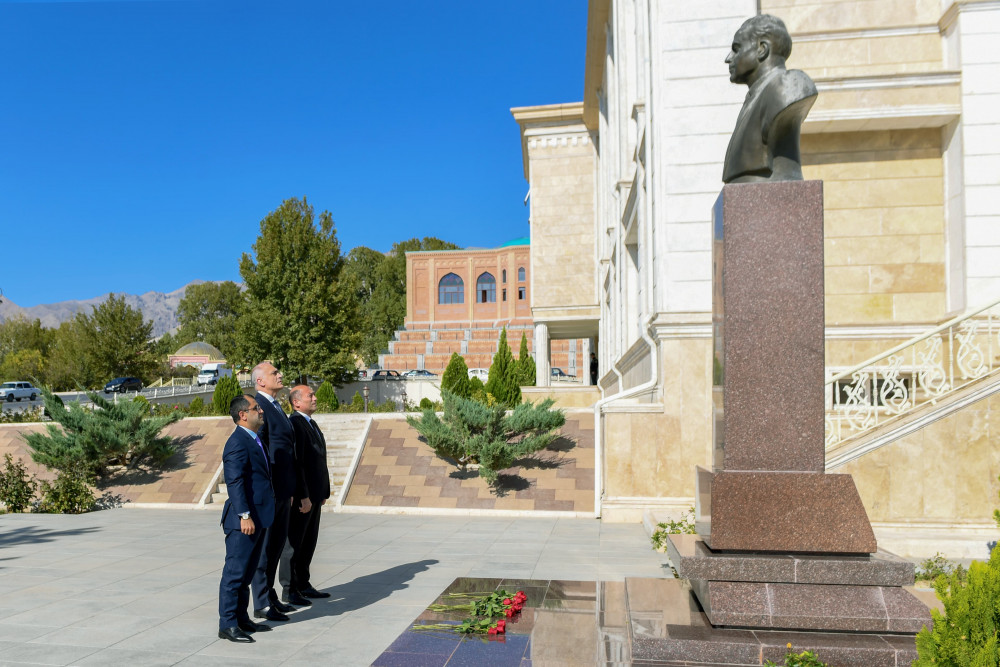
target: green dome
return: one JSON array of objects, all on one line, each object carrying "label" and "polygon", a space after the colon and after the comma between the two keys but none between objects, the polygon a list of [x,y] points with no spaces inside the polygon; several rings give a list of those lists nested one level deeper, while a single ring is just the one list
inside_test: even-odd
[{"label": "green dome", "polygon": [[515,246],[523,246],[530,245],[530,241],[529,237],[521,237],[509,241],[497,246],[501,248]]},{"label": "green dome", "polygon": [[224,361],[225,357],[217,348],[203,341],[196,341],[183,346],[173,354],[176,356],[207,356],[209,362]]}]

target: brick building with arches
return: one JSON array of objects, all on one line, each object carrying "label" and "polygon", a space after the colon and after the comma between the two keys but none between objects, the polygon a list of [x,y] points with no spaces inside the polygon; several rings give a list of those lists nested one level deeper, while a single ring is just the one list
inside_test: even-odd
[{"label": "brick building with arches", "polygon": [[[517,357],[522,333],[526,337],[532,355],[538,359],[534,346],[534,326],[531,310],[531,259],[528,238],[514,239],[496,248],[475,248],[456,250],[407,252],[406,291],[407,312],[403,327],[389,345],[389,353],[380,355],[379,366],[399,370],[424,369],[441,374],[455,351],[461,354],[470,368],[488,368],[496,351],[501,329],[508,329],[508,343]],[[584,381],[584,361],[589,353],[582,340],[552,341],[551,364]]]}]

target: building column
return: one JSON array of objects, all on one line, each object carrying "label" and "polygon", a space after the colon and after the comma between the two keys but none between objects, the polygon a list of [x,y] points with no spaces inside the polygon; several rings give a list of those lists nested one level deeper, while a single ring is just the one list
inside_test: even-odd
[{"label": "building column", "polygon": [[591,385],[590,372],[590,356],[592,352],[596,354],[597,350],[595,343],[595,338],[592,337],[588,338],[582,339],[582,351],[583,365],[581,379],[583,385]]},{"label": "building column", "polygon": [[534,342],[536,369],[536,386],[545,387],[551,386],[551,348],[547,324],[536,323],[534,330]]}]

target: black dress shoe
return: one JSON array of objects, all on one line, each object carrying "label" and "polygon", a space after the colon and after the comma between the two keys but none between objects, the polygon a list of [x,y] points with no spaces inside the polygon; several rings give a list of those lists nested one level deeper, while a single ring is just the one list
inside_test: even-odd
[{"label": "black dress shoe", "polygon": [[254,618],[264,619],[274,621],[285,621],[290,620],[288,616],[280,612],[273,606],[268,608],[265,610],[254,610]]},{"label": "black dress shoe", "polygon": [[299,594],[307,598],[329,598],[331,593],[319,591],[312,587],[308,586],[300,589]]},{"label": "black dress shoe", "polygon": [[298,592],[292,591],[293,592],[283,593],[282,598],[283,601],[297,606],[309,606],[313,603],[309,599],[299,594]]},{"label": "black dress shoe", "polygon": [[217,636],[222,639],[226,639],[233,642],[242,643],[253,643],[255,640],[248,634],[238,627],[228,627],[230,628],[220,629]]},{"label": "black dress shoe", "polygon": [[276,599],[270,601],[271,605],[271,608],[279,612],[287,614],[287,613],[295,611],[297,609],[295,607],[289,604],[284,604]]},{"label": "black dress shoe", "polygon": [[270,626],[263,624],[259,624],[249,620],[239,622],[239,628],[249,635],[255,632],[264,632],[272,630]]}]

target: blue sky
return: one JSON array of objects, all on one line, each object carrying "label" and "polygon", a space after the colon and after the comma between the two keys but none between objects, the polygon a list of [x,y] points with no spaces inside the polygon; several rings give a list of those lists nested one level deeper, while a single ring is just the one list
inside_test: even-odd
[{"label": "blue sky", "polygon": [[6,298],[23,307],[114,292],[172,291],[192,280],[239,280],[238,259],[255,242],[260,220],[286,198],[306,196],[317,212],[331,211],[344,251],[362,244],[385,252],[395,240],[432,235],[461,245],[489,247],[528,233],[519,133],[509,107],[579,101],[583,91],[586,9],[584,0],[445,0],[361,2],[334,0],[236,0],[0,1],[0,286]]}]

